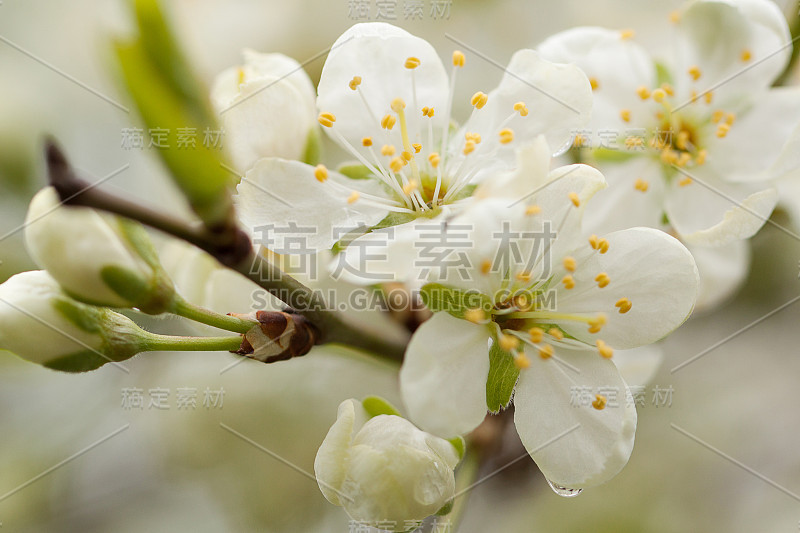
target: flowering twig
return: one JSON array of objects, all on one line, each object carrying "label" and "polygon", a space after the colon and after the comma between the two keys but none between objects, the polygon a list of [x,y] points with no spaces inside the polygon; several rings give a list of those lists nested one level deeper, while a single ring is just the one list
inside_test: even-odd
[{"label": "flowering twig", "polygon": [[302,315],[315,330],[316,344],[339,343],[369,351],[382,357],[394,360],[402,360],[406,345],[389,341],[356,329],[345,322],[339,312],[327,308],[320,295],[256,253],[248,236],[234,224],[227,224],[220,227],[209,227],[202,224],[193,224],[101,190],[77,176],[61,150],[51,140],[45,144],[49,181],[58,193],[63,204],[93,208],[126,217],[185,241],[209,253],[223,265],[240,273],[288,305],[296,313]]}]

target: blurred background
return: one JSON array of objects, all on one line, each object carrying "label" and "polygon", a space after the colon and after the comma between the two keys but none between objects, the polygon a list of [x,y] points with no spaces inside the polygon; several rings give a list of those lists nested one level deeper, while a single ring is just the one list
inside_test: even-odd
[{"label": "blurred background", "polygon": [[[343,399],[378,394],[397,402],[396,369],[343,350],[319,349],[308,357],[270,366],[219,354],[145,354],[125,363],[124,369],[109,365],[87,375],[61,375],[0,352],[0,528],[4,531],[192,531],[349,532],[347,515],[324,499],[312,477],[314,456]],[[627,468],[610,483],[569,500],[554,495],[528,458],[472,490],[462,531],[671,532],[702,531],[748,532],[800,530],[800,328],[800,304],[789,305],[746,331],[741,329],[800,295],[800,241],[769,224],[753,240],[753,268],[742,291],[718,312],[694,317],[664,343],[666,361],[645,392],[634,453]],[[153,152],[122,147],[123,129],[141,126],[116,81],[109,50],[112,37],[129,31],[127,5],[120,0],[2,0],[0,9],[0,280],[34,267],[24,250],[21,227],[29,199],[45,182],[40,154],[43,136],[54,134],[80,169],[97,181],[117,172],[103,187],[178,213],[185,208]],[[504,65],[518,48],[531,47],[550,34],[581,24],[635,29],[638,40],[654,50],[670,45],[668,14],[682,5],[674,0],[613,1],[395,1],[393,22],[430,41],[447,58],[455,46],[448,34]],[[351,24],[375,19],[376,3],[339,0],[174,0],[165,4],[187,51],[207,83],[222,69],[241,61],[241,48],[281,52],[303,62],[320,54]],[[456,88],[464,115],[469,94],[494,87],[503,71],[469,54],[470,62]],[[405,4],[423,4],[422,19],[405,19]],[[652,400],[655,387],[671,390],[671,404]],[[325,57],[304,65],[316,83]],[[784,210],[773,215],[776,224],[798,230]],[[150,323],[161,331],[182,330],[181,323]],[[693,363],[671,370],[733,335]],[[796,2],[781,4],[793,16]],[[356,7],[370,5],[367,18]],[[433,2],[447,11],[431,13]]]}]

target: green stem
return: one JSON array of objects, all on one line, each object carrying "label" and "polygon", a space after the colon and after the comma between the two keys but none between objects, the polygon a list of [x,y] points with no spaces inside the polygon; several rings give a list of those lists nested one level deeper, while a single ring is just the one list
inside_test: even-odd
[{"label": "green stem", "polygon": [[149,333],[142,346],[142,351],[235,351],[239,349],[242,341],[240,336],[212,337],[200,337],[174,336],[155,334]]},{"label": "green stem", "polygon": [[177,297],[170,311],[175,314],[191,320],[218,328],[239,333],[245,333],[254,327],[258,323],[256,321],[246,320],[231,316],[218,313],[195,305],[187,301],[180,297]]}]

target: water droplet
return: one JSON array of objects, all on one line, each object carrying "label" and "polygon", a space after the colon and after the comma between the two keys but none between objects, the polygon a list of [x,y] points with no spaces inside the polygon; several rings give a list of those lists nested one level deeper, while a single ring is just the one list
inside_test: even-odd
[{"label": "water droplet", "polygon": [[583,489],[579,488],[570,488],[559,485],[548,479],[547,481],[550,487],[557,495],[568,498],[576,497],[582,493]]}]

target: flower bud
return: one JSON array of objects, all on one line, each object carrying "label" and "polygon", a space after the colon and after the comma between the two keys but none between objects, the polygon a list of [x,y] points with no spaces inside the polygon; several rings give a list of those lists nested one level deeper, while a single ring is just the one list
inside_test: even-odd
[{"label": "flower bud", "polygon": [[57,193],[51,186],[39,192],[32,200],[27,214],[25,237],[28,251],[37,264],[49,272],[70,296],[87,303],[115,307],[135,307],[146,313],[157,314],[168,310],[175,297],[174,287],[162,268],[148,235],[140,225],[124,218],[83,207],[60,205]]},{"label": "flower bud", "polygon": [[69,372],[80,372],[93,370],[107,363],[125,360],[143,350],[148,335],[128,318],[109,309],[83,304],[72,299],[64,293],[59,284],[46,271],[32,271],[17,274],[0,285],[0,350],[7,350],[26,360],[54,369]]},{"label": "flower bud", "polygon": [[245,64],[229,68],[218,75],[211,89],[211,103],[219,114],[226,138],[226,146],[238,171],[245,172],[259,159],[265,157],[277,157],[293,160],[303,160],[313,165],[318,142],[316,94],[313,84],[298,62],[281,54],[263,54],[250,50],[243,50]]},{"label": "flower bud", "polygon": [[352,399],[340,403],[336,421],[329,431],[316,456],[315,473],[322,493],[332,503],[343,507],[350,517],[361,524],[401,531],[412,529],[414,525],[443,508],[453,499],[455,487],[454,469],[459,461],[459,452],[450,442],[421,431],[401,416],[382,414],[370,418],[362,404]]}]

